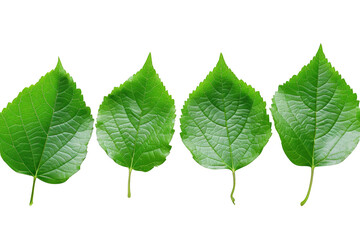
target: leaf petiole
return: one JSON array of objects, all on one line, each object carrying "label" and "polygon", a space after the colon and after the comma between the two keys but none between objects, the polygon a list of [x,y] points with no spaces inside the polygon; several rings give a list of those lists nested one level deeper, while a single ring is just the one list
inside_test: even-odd
[{"label": "leaf petiole", "polygon": [[312,166],[311,169],[311,175],[310,182],[307,194],[305,198],[301,203],[301,207],[302,206],[306,203],[308,199],[310,194],[313,181],[314,172],[314,168],[316,167]]},{"label": "leaf petiole", "polygon": [[131,198],[131,194],[130,185],[131,176],[132,168],[129,168],[128,184],[128,198]]},{"label": "leaf petiole", "polygon": [[235,200],[233,196],[236,184],[235,171],[236,170],[232,170],[233,182],[233,186],[230,197],[231,197],[231,199],[234,205],[235,205]]},{"label": "leaf petiole", "polygon": [[33,180],[32,191],[29,205],[32,206],[33,204],[33,199],[35,186],[36,180],[36,176],[34,176]]}]

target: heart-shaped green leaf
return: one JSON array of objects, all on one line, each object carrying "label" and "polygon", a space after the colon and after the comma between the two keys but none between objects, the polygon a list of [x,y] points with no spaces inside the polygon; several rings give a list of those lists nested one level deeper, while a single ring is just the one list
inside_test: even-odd
[{"label": "heart-shaped green leaf", "polygon": [[150,53],[142,69],[120,86],[115,88],[109,95],[105,97],[99,109],[96,126],[98,142],[110,158],[120,165],[129,168],[128,191],[128,197],[131,197],[130,186],[130,179],[132,170],[142,171],[146,172],[150,170],[155,166],[161,165],[165,160],[171,149],[170,142],[174,133],[175,109],[174,101],[168,93],[152,65]]},{"label": "heart-shaped green leaf", "polygon": [[33,176],[33,185],[30,203],[32,205],[36,178],[48,183],[63,183],[80,169],[80,166],[86,155],[87,151],[87,145],[91,136],[93,125],[93,119],[91,115],[90,110],[85,104],[80,89],[77,89],[73,80],[70,76],[63,68],[59,59],[56,68],[45,75],[36,84],[24,89],[0,114],[0,149],[1,155],[5,162],[16,172]]},{"label": "heart-shaped green leaf", "polygon": [[320,166],[325,166],[337,164],[341,162],[351,153],[358,143],[360,135],[360,124],[356,114],[359,114],[359,103],[356,95],[327,60],[320,45],[318,52],[308,65],[304,66],[298,75],[294,76],[287,82],[279,87],[273,98],[273,103],[271,109],[275,124],[276,129],[280,137],[283,149],[288,158],[296,165],[311,167],[311,178],[307,194],[301,205],[305,204],[309,196],[313,180],[314,168]]},{"label": "heart-shaped green leaf", "polygon": [[266,112],[266,105],[259,93],[234,75],[226,64],[222,55],[220,55],[220,59],[214,69],[189,97],[182,110],[181,123],[181,136],[184,143],[192,154],[194,159],[202,166],[212,169],[228,169],[232,171],[233,179],[233,188],[230,196],[233,203],[235,204],[235,200],[233,197],[235,186],[235,171],[247,165],[257,158],[268,141],[271,135],[271,124],[269,121],[269,117]]}]

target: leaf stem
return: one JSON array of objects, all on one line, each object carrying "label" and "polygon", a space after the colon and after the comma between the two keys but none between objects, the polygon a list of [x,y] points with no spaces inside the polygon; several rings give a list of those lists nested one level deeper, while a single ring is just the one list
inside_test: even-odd
[{"label": "leaf stem", "polygon": [[234,205],[235,205],[235,200],[233,196],[236,184],[235,172],[236,171],[232,170],[233,182],[233,186],[230,197],[231,197],[231,199]]},{"label": "leaf stem", "polygon": [[130,184],[131,176],[132,168],[129,168],[128,184],[128,198],[132,197],[131,196]]},{"label": "leaf stem", "polygon": [[29,205],[32,206],[33,204],[34,191],[35,187],[36,180],[36,176],[34,176],[33,180],[32,191]]},{"label": "leaf stem", "polygon": [[308,199],[310,194],[313,181],[314,172],[314,168],[316,167],[312,166],[311,169],[311,175],[310,182],[307,194],[305,198],[301,203],[301,207],[302,206],[306,203]]}]

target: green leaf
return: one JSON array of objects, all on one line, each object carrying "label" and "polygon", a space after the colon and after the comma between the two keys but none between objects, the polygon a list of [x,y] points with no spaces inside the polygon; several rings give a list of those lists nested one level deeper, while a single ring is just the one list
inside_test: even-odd
[{"label": "green leaf", "polygon": [[181,136],[184,143],[192,154],[194,159],[201,165],[207,168],[214,169],[228,169],[232,171],[233,179],[233,188],[230,196],[233,203],[235,204],[235,200],[233,197],[235,186],[235,171],[249,164],[259,155],[271,136],[271,124],[269,121],[269,117],[266,112],[266,105],[258,92],[238,78],[233,74],[226,64],[221,53],[218,63],[214,69],[189,97],[182,110],[181,123]]},{"label": "green leaf", "polygon": [[271,109],[275,124],[276,129],[279,134],[284,152],[293,164],[300,166],[307,166],[311,167],[311,178],[308,191],[305,199],[301,202],[301,206],[305,204],[309,196],[312,184],[313,176],[315,167],[332,165],[340,163],[351,153],[358,143],[360,134],[359,130],[360,124],[357,118],[357,114],[359,114],[359,103],[356,95],[327,60],[320,45],[318,52],[308,65],[304,66],[298,75],[294,76],[287,82],[279,87],[273,98],[273,103]]},{"label": "green leaf", "polygon": [[32,206],[36,178],[48,183],[63,183],[80,169],[80,166],[86,155],[87,151],[87,145],[91,136],[93,125],[93,120],[89,109],[85,104],[80,89],[77,89],[73,80],[70,76],[63,68],[59,59],[56,68],[48,73],[39,80],[36,84],[24,89],[0,114],[0,149],[1,155],[5,162],[16,172],[33,176],[33,185],[30,203]]},{"label": "green leaf", "polygon": [[171,149],[170,142],[174,132],[175,110],[174,101],[168,93],[152,65],[151,55],[150,53],[143,67],[143,68],[119,87],[115,87],[109,95],[105,97],[99,109],[96,126],[97,130],[97,138],[100,145],[105,151],[110,158],[120,165],[129,168],[128,191],[128,197],[131,197],[130,186],[130,179],[132,170],[142,171],[146,172],[157,166],[161,165],[165,160]]}]

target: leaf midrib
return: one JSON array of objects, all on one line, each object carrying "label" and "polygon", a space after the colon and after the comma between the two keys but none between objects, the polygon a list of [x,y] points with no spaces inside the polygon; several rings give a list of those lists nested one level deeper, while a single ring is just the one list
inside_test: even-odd
[{"label": "leaf midrib", "polygon": [[[225,127],[227,135],[229,147],[230,157],[232,165],[231,170],[235,172],[234,163],[231,144],[229,133],[227,121],[226,109],[225,100],[224,94],[222,92],[221,97],[222,95],[222,100],[224,108],[223,112],[224,112],[225,123]],[[223,77],[221,71],[220,75],[221,79]],[[222,82],[222,91],[223,89],[223,80]]]},{"label": "leaf midrib", "polygon": [[319,71],[320,65],[320,60],[318,56],[317,61],[318,59],[317,70],[317,77],[315,91],[315,106],[314,127],[314,135],[313,142],[312,159],[311,166],[312,168],[315,167],[315,161],[314,157],[315,149],[315,144],[317,128],[317,106],[318,88],[318,84],[320,75]]},{"label": "leaf midrib", "polygon": [[[138,106],[141,111],[138,122],[138,126],[134,129],[136,129],[136,134],[134,140],[134,145],[129,169],[133,170],[135,155],[138,143],[138,135],[142,124],[141,121],[143,117],[153,110],[160,100],[164,92],[163,90],[160,95],[157,97],[157,101],[153,105],[151,109],[146,111],[144,110],[138,102],[137,99],[134,94],[133,85],[131,85],[131,91],[133,94],[133,98],[136,102]],[[146,76],[149,75],[149,71],[148,71],[142,76],[145,80],[145,85],[144,83],[143,87],[145,90],[143,94],[143,99],[146,99],[146,95],[154,89],[158,83],[153,82],[154,86],[151,86],[150,91],[148,88],[147,90],[149,80],[153,78],[154,76]],[[156,77],[157,75],[155,74],[155,79],[157,79]],[[147,121],[145,124],[148,123]]]},{"label": "leaf midrib", "polygon": [[[60,81],[59,79],[58,85],[56,91],[55,99],[54,104],[55,105],[51,108],[52,110],[51,117],[48,129],[46,133],[46,138],[45,140],[43,149],[41,155],[40,160],[39,160],[37,168],[35,169],[36,171],[34,177],[37,178],[38,170],[39,172],[41,162],[43,158],[44,153],[49,137],[49,132],[52,125],[55,109],[55,108],[57,101],[59,93],[59,87]],[[33,110],[36,112],[36,109]],[[43,93],[43,88],[42,91]]]},{"label": "leaf midrib", "polygon": [[[136,129],[136,133],[134,141],[134,146],[132,155],[129,169],[132,170],[133,168],[134,159],[136,150],[138,135],[141,124],[141,120],[144,115],[143,112],[144,112],[142,108],[141,108],[139,103],[137,102],[137,98],[135,97],[133,89],[133,85],[131,85],[131,88],[133,95],[134,98],[141,111],[139,119],[137,128]],[[145,81],[146,79],[144,86],[145,91],[144,94],[144,98],[145,100],[146,89],[148,82],[148,78],[145,76],[144,75]]]}]

